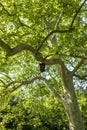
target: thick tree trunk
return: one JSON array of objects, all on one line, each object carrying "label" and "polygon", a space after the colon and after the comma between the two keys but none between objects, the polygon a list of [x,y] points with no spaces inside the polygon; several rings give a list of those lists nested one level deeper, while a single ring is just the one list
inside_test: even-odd
[{"label": "thick tree trunk", "polygon": [[69,121],[69,126],[70,130],[85,130],[81,116],[80,111],[79,109],[77,100],[73,84],[73,80],[72,76],[68,74],[68,76],[67,74],[65,78],[64,76],[64,80],[63,83],[64,81],[63,96],[63,104]]}]

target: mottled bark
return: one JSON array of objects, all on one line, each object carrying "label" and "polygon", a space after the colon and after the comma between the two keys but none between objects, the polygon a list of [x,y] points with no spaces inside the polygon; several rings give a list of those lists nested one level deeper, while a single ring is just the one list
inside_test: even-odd
[{"label": "mottled bark", "polygon": [[71,72],[67,71],[67,72],[64,77],[63,81],[64,85],[63,90],[63,101],[62,102],[64,106],[65,110],[66,113],[68,118],[69,124],[69,126],[70,130],[85,130],[81,116],[77,100],[74,88],[73,81],[73,77]]}]

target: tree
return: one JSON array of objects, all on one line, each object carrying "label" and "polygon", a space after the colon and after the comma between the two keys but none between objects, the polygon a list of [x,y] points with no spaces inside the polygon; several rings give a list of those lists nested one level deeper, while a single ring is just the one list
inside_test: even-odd
[{"label": "tree", "polygon": [[[60,103],[56,100],[55,99],[51,93],[44,87],[40,92],[39,85],[38,88],[38,94],[34,93],[32,94],[25,94],[25,93],[22,89],[22,93],[20,90],[19,93],[13,94],[14,95],[10,96],[10,99],[8,103],[4,109],[0,110],[0,128],[3,129],[10,129],[19,130],[19,129],[23,130],[27,129],[34,130],[41,130],[48,129],[53,130],[51,129],[57,130],[61,130],[59,129],[65,130],[65,128],[68,128],[68,124],[65,113],[64,114],[64,109]],[[31,89],[29,89],[29,92],[32,91],[33,85]],[[36,89],[33,91],[37,91],[37,87]],[[39,98],[40,94],[41,96],[43,97]],[[42,95],[44,94],[44,98]],[[26,98],[24,98],[25,96],[26,95]],[[20,96],[19,94],[20,92]],[[33,103],[32,101],[33,99]]]},{"label": "tree", "polygon": [[[22,86],[26,87],[33,83],[37,84],[41,81],[45,83],[48,88],[52,93],[63,105],[65,109],[69,123],[70,130],[85,130],[82,120],[77,100],[75,92],[75,87],[77,88],[76,84],[80,80],[84,86],[84,90],[86,87],[86,82],[87,76],[86,72],[87,66],[87,56],[86,29],[87,24],[86,21],[86,8],[87,4],[86,0],[82,1],[75,0],[65,1],[47,0],[49,1],[37,0],[39,1],[29,0],[31,1],[25,0],[27,1],[21,1],[17,2],[13,1],[5,2],[1,1],[0,4],[1,9],[0,30],[1,34],[0,34],[1,60],[1,74],[0,78],[1,93],[4,90],[9,93],[11,93],[15,91]],[[39,72],[39,65],[41,72]],[[43,69],[41,69],[42,64]],[[58,74],[57,72],[58,69]]]}]

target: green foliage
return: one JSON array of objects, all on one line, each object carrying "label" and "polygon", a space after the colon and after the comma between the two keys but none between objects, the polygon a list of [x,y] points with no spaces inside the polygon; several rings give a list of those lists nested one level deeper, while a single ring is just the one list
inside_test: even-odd
[{"label": "green foliage", "polygon": [[[18,92],[20,93],[20,97],[19,94],[14,94],[11,96],[9,102],[8,100],[8,105],[6,105],[6,107],[1,109],[0,112],[0,121],[1,126],[7,130],[8,129],[13,129],[20,130],[18,129],[24,130],[26,127],[26,130],[29,129],[33,130],[40,129],[58,129],[62,128],[62,130],[66,128],[64,127],[68,127],[65,113],[62,105],[58,102],[57,101],[52,95],[47,92],[47,95],[46,92],[47,90],[42,89],[42,91],[39,87],[38,92],[35,90],[29,89],[29,91],[27,90],[24,91],[28,91],[26,92],[22,91]],[[33,92],[36,91],[35,93]],[[3,127],[2,125],[3,123]]]},{"label": "green foliage", "polygon": [[[46,37],[51,31],[56,30],[68,30],[70,27],[75,15],[79,8],[82,2],[82,0],[39,0],[8,0],[4,0],[6,1],[0,0],[0,38],[8,45],[12,48],[18,45],[25,44],[30,45],[36,49],[40,46],[39,52],[43,55],[44,59],[56,58],[61,58],[65,63],[65,64],[70,71],[76,66],[80,58],[87,57],[87,3],[83,6],[77,15],[73,23],[72,27],[72,31],[65,33],[55,33],[49,36],[48,38],[42,45],[41,44]],[[0,45],[0,129],[5,130],[3,129],[23,130],[27,129],[34,130],[40,129],[45,130],[45,129],[49,130],[54,129],[63,130],[68,129],[67,120],[62,106],[50,93],[46,86],[43,82],[38,80],[31,84],[22,85],[21,88],[14,90],[19,85],[19,81],[20,82],[31,79],[36,76],[40,74],[39,63],[32,54],[31,52],[27,51],[23,51],[11,57],[8,57],[6,52]],[[81,94],[80,90],[85,90],[87,87],[87,83],[86,78],[82,78],[87,72],[87,59],[83,64],[76,74],[78,74],[81,80],[74,78],[75,89],[80,89],[77,95],[84,120],[85,127],[87,123],[86,119],[87,117],[87,113],[86,106],[87,102],[86,98],[87,95],[83,93]],[[63,84],[61,80],[60,76],[58,72],[58,66],[46,66],[46,71],[41,75],[47,78],[57,91],[61,93]],[[17,80],[17,84],[11,84],[9,88],[8,84]]]},{"label": "green foliage", "polygon": [[[7,103],[6,107],[2,108],[0,111],[0,126],[4,129],[8,130],[9,129],[17,130],[21,129],[22,130],[26,129],[35,130],[39,129],[46,130],[44,129],[50,130],[52,129],[57,130],[63,129],[62,130],[68,129],[68,121],[67,121],[63,106],[54,98],[53,97],[52,95],[47,92],[49,90],[44,90],[45,88],[43,89],[38,86],[38,92],[33,93],[35,92],[33,91],[37,91],[37,89],[33,90],[31,90],[35,88],[33,88],[25,90],[19,91],[19,93],[13,94],[12,95]],[[86,101],[87,95],[83,92],[78,92],[77,90],[77,94],[80,107],[81,111],[82,111],[82,115],[84,120],[85,126],[86,127],[87,122],[86,120],[87,116],[87,112],[86,108],[87,100]]]},{"label": "green foliage", "polygon": [[86,121],[87,117],[87,108],[86,110],[87,102],[87,93],[82,91],[83,92],[78,93],[78,99],[80,106],[81,112],[82,110],[82,115],[85,126],[85,129],[87,129],[87,119]]}]

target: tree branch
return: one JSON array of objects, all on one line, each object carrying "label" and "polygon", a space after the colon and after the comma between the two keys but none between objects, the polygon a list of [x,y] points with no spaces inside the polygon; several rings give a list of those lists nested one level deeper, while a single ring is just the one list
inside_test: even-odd
[{"label": "tree branch", "polygon": [[41,80],[44,81],[47,86],[47,87],[52,93],[56,98],[57,96],[57,100],[58,98],[61,102],[62,99],[61,96],[54,88],[49,82],[46,78],[39,76],[35,77],[33,79],[25,81],[20,82],[18,81],[14,81],[10,83],[7,85],[5,86],[8,87],[9,87],[14,84],[19,83],[20,83],[17,87],[13,88],[14,89],[10,91],[13,92],[21,87],[21,86],[30,84],[37,80]]},{"label": "tree branch", "polygon": [[[44,59],[41,53],[39,52],[38,51],[36,56],[36,51],[32,46],[25,44],[17,45],[17,46],[13,48],[9,48],[11,47],[7,45],[4,41],[0,40],[0,46],[8,52],[6,53],[10,56],[14,55],[24,50],[28,50],[32,52],[34,55],[36,59],[37,60],[41,62],[43,59],[44,61]],[[50,84],[49,81],[42,77],[36,77],[28,81],[24,81],[20,83],[21,82],[15,81],[11,82],[7,85],[5,86],[7,87],[11,86],[13,84],[18,84],[16,83],[20,84],[11,91],[14,91],[19,88],[23,85],[29,84],[33,82],[38,79],[45,81],[45,82],[47,85],[47,86],[54,95],[56,97],[60,99],[60,96],[56,91]],[[59,64],[61,67],[63,75],[65,76],[65,73],[67,69],[63,61],[59,58],[55,58],[53,59],[46,59],[48,60],[45,59],[44,63],[47,65],[52,65]]]},{"label": "tree branch", "polygon": [[60,66],[62,74],[64,76],[67,74],[64,74],[68,71],[69,71],[66,67],[63,61],[59,58],[52,58],[54,59],[49,59],[45,60],[45,64],[48,65],[52,65],[59,64],[61,67]]},{"label": "tree branch", "polygon": [[32,52],[36,60],[40,62],[44,62],[46,66],[47,65],[52,65],[59,64],[61,66],[62,74],[65,75],[65,71],[67,71],[67,69],[63,61],[59,58],[58,58],[44,59],[41,53],[39,52],[36,53],[36,48],[35,50],[32,46],[25,44],[17,45],[17,46],[13,48],[9,48],[11,47],[4,42],[5,41],[0,40],[0,46],[7,51],[7,55],[10,56],[14,55],[24,50],[28,50],[28,51]]},{"label": "tree branch", "polygon": [[9,48],[11,47],[9,46],[4,42],[1,40],[0,41],[0,46],[7,51],[7,55],[10,56],[14,55],[24,50],[28,50],[33,53],[34,56],[36,60],[40,62],[44,62],[46,66],[47,65],[52,65],[59,64],[61,67],[62,74],[65,76],[65,71],[66,73],[67,69],[63,61],[59,58],[58,58],[44,59],[41,53],[39,52],[36,53],[36,48],[35,50],[32,46],[25,44],[17,45],[17,46],[13,48]]},{"label": "tree branch", "polygon": [[58,64],[65,68],[65,65],[63,61],[59,58],[53,58],[49,59],[46,59],[45,62],[46,65],[53,65]]},{"label": "tree branch", "polygon": [[11,50],[12,52],[12,50],[9,45],[7,45],[4,41],[0,39],[0,45],[8,54]]},{"label": "tree branch", "polygon": [[83,57],[73,70],[72,73],[72,75],[74,75],[76,71],[80,68],[83,63],[85,59]]},{"label": "tree branch", "polygon": [[75,74],[73,75],[81,80],[86,80],[87,76],[87,75],[82,76]]},{"label": "tree branch", "polygon": [[3,80],[0,79],[0,81],[5,87],[6,85]]},{"label": "tree branch", "polygon": [[5,43],[5,42],[0,39],[0,46],[7,51],[7,55],[10,56],[12,56],[24,50],[28,50],[34,54],[32,55],[34,55],[36,60],[42,62],[44,61],[46,65],[52,65],[59,64],[63,67],[61,68],[66,68],[63,61],[59,58],[50,59],[48,60],[47,58],[47,60],[43,58],[42,54],[39,52],[38,51],[36,55],[36,49],[34,49],[31,45],[25,44],[17,45],[17,46],[13,48],[9,48],[11,47]]},{"label": "tree branch", "polygon": [[6,9],[2,3],[0,1],[0,4],[5,12],[10,16],[15,16],[16,14],[17,13],[13,14],[9,13],[7,9],[6,11]]},{"label": "tree branch", "polygon": [[6,87],[9,87],[14,84],[20,84],[12,90],[12,92],[16,90],[22,86],[25,85],[33,83],[34,81],[38,79],[38,77],[36,77],[30,80],[22,81],[23,82],[19,81],[13,81],[6,85]]},{"label": "tree branch", "polygon": [[[83,59],[87,59],[87,56],[83,54],[83,55],[72,54],[62,53],[63,52],[59,53],[61,52],[56,52],[55,54],[51,54],[50,56],[55,55],[57,55],[61,57],[62,56],[66,58],[67,57],[72,57],[80,59],[85,58]],[[49,57],[48,55],[47,57]]]},{"label": "tree branch", "polygon": [[71,23],[70,27],[71,29],[77,16],[84,4],[87,0],[84,0],[82,4],[80,6],[75,14]]},{"label": "tree branch", "polygon": [[61,101],[62,99],[61,95],[55,90],[55,89],[49,82],[46,78],[42,77],[38,77],[39,79],[44,81],[46,83],[47,87],[52,93],[55,97]]},{"label": "tree branch", "polygon": [[27,44],[22,44],[18,45],[16,47],[12,48],[9,54],[7,55],[10,56],[14,55],[24,50],[28,50],[34,54],[35,53],[35,49],[31,46]]},{"label": "tree branch", "polygon": [[49,33],[48,34],[42,41],[39,46],[38,45],[37,52],[38,52],[44,43],[49,37],[55,33],[68,33],[72,31],[74,29],[72,28],[71,28],[67,30],[54,30]]},{"label": "tree branch", "polygon": [[38,52],[44,43],[52,34],[57,33],[67,33],[72,31],[73,29],[73,27],[72,27],[77,16],[82,7],[86,1],[87,0],[84,0],[84,1],[79,8],[74,16],[73,20],[72,21],[68,30],[54,30],[49,33],[42,41],[39,46],[38,45],[37,52]]},{"label": "tree branch", "polygon": [[18,20],[22,27],[23,26],[24,26],[30,29],[32,28],[28,25],[22,22],[20,18],[18,16]]},{"label": "tree branch", "polygon": [[36,55],[36,49],[35,49],[30,45],[26,44],[22,44],[15,46],[17,47],[12,48],[8,45],[2,40],[0,38],[0,46],[7,52],[7,56],[12,56],[24,50],[28,50],[28,51],[32,52],[32,53],[35,57],[37,61],[39,61],[43,62],[44,60],[44,59],[41,53],[39,52],[38,51]]}]

